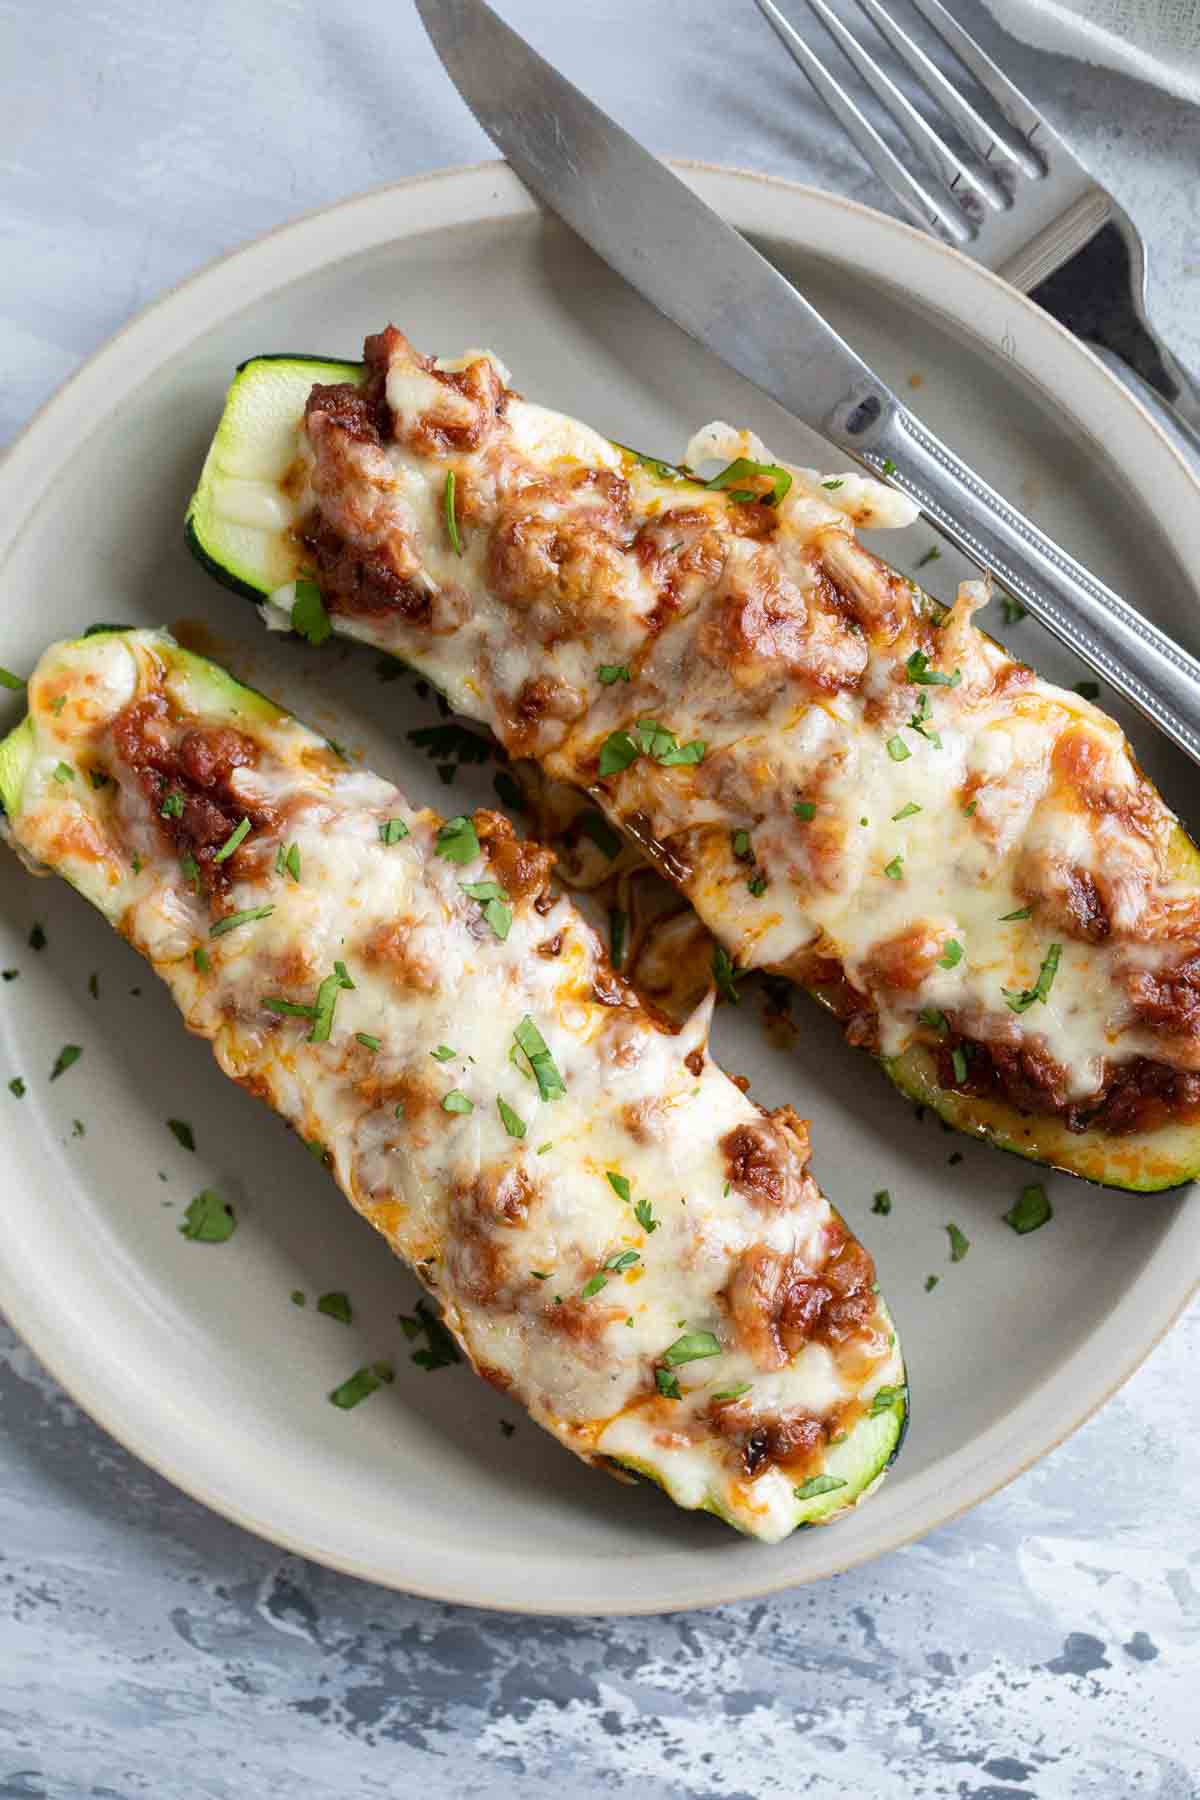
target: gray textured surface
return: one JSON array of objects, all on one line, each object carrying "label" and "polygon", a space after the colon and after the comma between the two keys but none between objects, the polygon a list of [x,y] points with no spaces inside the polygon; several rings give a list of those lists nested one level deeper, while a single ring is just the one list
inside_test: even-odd
[{"label": "gray textured surface", "polygon": [[[1004,1493],[920,1544],[822,1587],[703,1614],[633,1622],[548,1622],[487,1615],[397,1597],[282,1556],[173,1492],[83,1419],[26,1351],[0,1330],[0,1798],[356,1794],[605,1795],[635,1782],[644,1797],[951,1796],[964,1800],[1195,1795],[1200,1628],[1194,1374],[1200,1317],[1193,1312],[1100,1417]],[[0,357],[0,437],[9,436],[75,365],[143,304],[205,260],[290,216],[370,184],[489,153],[442,78],[407,3],[235,5],[234,0],[33,4],[0,7]],[[561,0],[507,0],[506,14],[605,104],[661,149],[806,177],[875,202],[874,186],[832,136],[742,0],[595,0],[584,26]],[[985,27],[988,40],[1141,221],[1152,249],[1160,322],[1179,348],[1200,363],[1195,297],[1200,269],[1200,124],[1194,112],[1145,87],[1016,48]]]}]

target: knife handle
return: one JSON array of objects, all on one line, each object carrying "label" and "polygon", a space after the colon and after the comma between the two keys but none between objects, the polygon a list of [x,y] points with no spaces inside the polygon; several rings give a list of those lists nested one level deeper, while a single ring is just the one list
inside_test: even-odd
[{"label": "knife handle", "polygon": [[1000,585],[1194,760],[1200,764],[1200,663],[1071,557],[979,477],[885,389],[880,392],[875,428],[854,452],[873,472],[913,498],[923,514],[968,556],[995,577]]}]

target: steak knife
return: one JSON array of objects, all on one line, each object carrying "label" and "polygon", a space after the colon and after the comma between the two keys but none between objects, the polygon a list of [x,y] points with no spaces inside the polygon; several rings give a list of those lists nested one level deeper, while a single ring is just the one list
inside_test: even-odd
[{"label": "steak knife", "polygon": [[416,0],[418,10],[447,71],[470,109],[526,186],[659,311],[862,467],[910,497],[933,527],[987,572],[1191,758],[1200,764],[1200,663],[1056,544],[976,474],[919,420],[787,279],[678,177],[555,70],[481,0]]}]

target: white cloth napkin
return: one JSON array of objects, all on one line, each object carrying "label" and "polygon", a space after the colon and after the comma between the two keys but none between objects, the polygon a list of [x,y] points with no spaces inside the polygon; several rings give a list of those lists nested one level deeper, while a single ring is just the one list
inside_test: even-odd
[{"label": "white cloth napkin", "polygon": [[1001,26],[1035,47],[1111,67],[1159,86],[1200,105],[1200,0],[986,0]]}]

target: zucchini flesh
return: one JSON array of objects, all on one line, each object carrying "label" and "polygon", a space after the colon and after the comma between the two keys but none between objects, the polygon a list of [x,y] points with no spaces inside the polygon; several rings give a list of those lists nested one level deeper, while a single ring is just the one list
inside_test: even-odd
[{"label": "zucchini flesh", "polygon": [[[885,1072],[904,1094],[932,1108],[951,1126],[1022,1156],[1106,1185],[1138,1192],[1178,1186],[1200,1174],[1200,1122],[1188,1118],[1121,1133],[1070,1129],[1060,1115],[1022,1111],[999,1096],[983,1097],[942,1085],[929,1047],[918,1040],[901,1053],[880,1056]],[[261,470],[263,483],[272,486],[272,471],[287,451],[278,422],[290,411],[297,429],[312,382],[364,381],[364,366],[283,358],[255,360],[243,366],[231,391],[229,405],[189,514],[190,541],[206,562],[257,600],[283,590],[304,563],[303,550],[290,535],[290,561],[281,553],[281,538],[265,521],[256,546],[250,546],[222,497],[229,466]],[[409,644],[398,650],[383,639],[372,623],[333,613],[334,629],[415,664],[468,716],[482,716],[471,680],[455,680],[454,671],[427,661]],[[1176,881],[1200,889],[1200,852],[1177,823],[1171,837],[1170,856]],[[678,486],[694,487],[668,466],[624,452],[643,469],[658,470],[673,500]],[[594,797],[603,805],[610,797],[598,789]],[[202,518],[202,531],[190,522]],[[787,962],[775,966],[790,974]]]},{"label": "zucchini flesh", "polygon": [[[865,1316],[848,1358],[812,1339],[783,1366],[763,1370],[723,1295],[763,1222],[725,1176],[730,1131],[774,1129],[704,1054],[706,1011],[676,1036],[661,1031],[628,994],[618,1008],[597,996],[616,982],[594,934],[564,896],[547,903],[498,814],[443,823],[337,753],[269,700],[160,633],[113,630],[52,647],[29,680],[29,715],[0,744],[0,791],[6,834],[27,859],[63,875],[148,958],[224,1070],[267,1100],[323,1157],[344,1193],[440,1300],[449,1327],[475,1367],[527,1404],[533,1417],[585,1461],[646,1474],[684,1508],[703,1508],[765,1542],[837,1516],[873,1489],[898,1447],[908,1409],[904,1370],[885,1303],[860,1282]],[[827,1420],[799,1472],[779,1458],[748,1478],[740,1440],[799,1409]],[[807,1176],[774,1226],[793,1212],[797,1230],[864,1257]],[[697,1232],[729,1231],[729,1266],[696,1257]],[[251,822],[201,841],[201,802]],[[746,1384],[741,1424],[717,1413],[718,1395]]]}]

